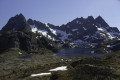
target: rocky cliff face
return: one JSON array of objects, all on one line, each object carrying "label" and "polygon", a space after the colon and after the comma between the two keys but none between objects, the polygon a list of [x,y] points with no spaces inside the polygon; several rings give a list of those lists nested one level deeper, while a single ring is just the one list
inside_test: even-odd
[{"label": "rocky cliff face", "polygon": [[[74,47],[78,47],[78,44],[81,47],[92,47],[97,45],[105,41],[107,41],[111,40],[115,38],[120,38],[120,34],[119,30],[115,27],[110,27],[101,16],[98,16],[98,17],[94,19],[92,16],[88,16],[88,18],[82,18],[84,17],[78,18],[77,18],[66,24],[59,26],[55,26],[51,24],[42,23],[42,22],[30,19],[29,18],[27,22],[25,18],[22,14],[19,14],[14,17],[10,18],[10,19],[6,25],[2,28],[1,32],[5,32],[5,33],[9,31],[12,35],[14,31],[14,36],[10,36],[10,40],[7,36],[6,40],[8,39],[7,43],[5,41],[5,44],[15,44],[16,45],[11,45],[9,46],[16,47],[29,51],[30,49],[31,51],[33,47],[33,43],[35,47],[39,46],[38,43],[37,38],[42,36],[46,38],[50,39],[55,42],[56,42],[61,46]],[[24,49],[24,46],[22,48],[21,45],[24,45],[25,43],[26,47]],[[24,38],[23,36],[22,34],[24,34]],[[49,44],[49,43],[50,42],[46,43]],[[2,36],[4,35],[3,33]],[[37,35],[32,35],[35,34]],[[5,39],[0,39],[3,40]],[[29,49],[28,47],[29,45]],[[16,31],[18,32],[15,32]],[[27,42],[24,42],[25,41]]]},{"label": "rocky cliff face", "polygon": [[1,52],[7,49],[12,48],[18,48],[27,52],[40,52],[38,51],[42,48],[44,48],[54,51],[54,52],[57,51],[58,47],[52,40],[48,39],[40,34],[34,33],[31,31],[31,27],[29,25],[26,21],[25,17],[21,14],[18,15],[17,15],[14,17],[10,18],[10,19],[6,25],[2,28],[0,35],[0,50]]},{"label": "rocky cliff face", "polygon": [[88,16],[88,18],[82,18],[84,17],[74,19],[73,21],[67,23],[67,24],[59,26],[55,26],[50,24],[41,23],[41,22],[30,19],[28,21],[29,24],[32,29],[32,32],[36,33],[37,32],[53,40],[61,40],[68,43],[72,43],[77,44],[81,46],[96,45],[101,42],[111,40],[115,38],[119,38],[120,37],[120,33],[118,29],[115,27],[110,27],[101,16],[98,16],[98,17],[94,19],[92,16]]},{"label": "rocky cliff face", "polygon": [[18,14],[20,15],[16,15],[15,17],[11,17],[8,22],[2,29],[1,31],[3,32],[10,31],[15,31],[13,30],[20,31],[30,31],[31,29],[31,28],[27,22],[25,18],[22,14]]}]

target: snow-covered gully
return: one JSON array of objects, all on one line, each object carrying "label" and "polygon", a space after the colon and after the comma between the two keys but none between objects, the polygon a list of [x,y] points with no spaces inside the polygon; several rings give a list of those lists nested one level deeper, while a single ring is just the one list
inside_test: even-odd
[{"label": "snow-covered gully", "polygon": [[31,77],[34,77],[46,75],[51,75],[51,72],[47,73],[42,73],[36,74],[32,74]]},{"label": "snow-covered gully", "polygon": [[63,71],[67,70],[67,66],[60,66],[62,67],[58,67],[54,69],[50,69],[49,71],[59,71],[59,70]]},{"label": "snow-covered gully", "polygon": [[63,71],[67,70],[67,66],[60,66],[62,67],[57,67],[53,69],[48,70],[51,72],[43,73],[33,74],[31,74],[31,77],[43,76],[47,75],[51,75],[52,70],[53,71]]}]

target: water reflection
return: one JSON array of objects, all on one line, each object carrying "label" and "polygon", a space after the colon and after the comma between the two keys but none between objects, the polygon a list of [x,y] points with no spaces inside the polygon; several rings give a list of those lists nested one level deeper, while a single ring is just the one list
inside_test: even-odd
[{"label": "water reflection", "polygon": [[66,48],[62,50],[56,54],[57,56],[68,57],[85,57],[83,56],[96,57],[103,56],[105,54],[101,54],[91,53],[92,51],[92,49],[88,48]]}]

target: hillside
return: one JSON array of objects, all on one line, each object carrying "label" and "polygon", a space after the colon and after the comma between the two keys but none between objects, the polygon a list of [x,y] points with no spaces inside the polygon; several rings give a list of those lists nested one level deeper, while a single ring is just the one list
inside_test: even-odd
[{"label": "hillside", "polygon": [[[56,26],[52,24],[48,23],[42,23],[42,22],[30,19],[26,20],[24,16],[21,14],[19,14],[9,19],[8,23],[1,29],[1,34],[10,31],[31,32],[32,34],[32,32],[38,35],[38,37],[44,36],[45,37],[49,39],[54,42],[58,43],[60,47],[68,47],[72,48],[79,47],[94,47],[104,42],[115,39],[119,39],[120,37],[120,32],[117,27],[113,27],[109,26],[104,19],[100,16],[96,17],[98,18],[93,18],[93,16],[89,16],[86,18],[80,17],[82,18],[77,18],[71,21],[66,24],[60,26]],[[28,34],[29,36],[29,33]]]},{"label": "hillside", "polygon": [[[120,32],[117,27],[112,27],[108,25],[104,19],[100,16],[96,17],[98,18],[93,18],[93,16],[88,16],[88,18],[82,18],[84,17],[74,19],[66,24],[60,26],[56,26],[52,24],[48,23],[42,23],[42,22],[30,19],[26,20],[26,18],[21,14],[19,14],[15,16],[10,18],[6,25],[1,29],[0,34],[0,80],[119,80],[120,78],[120,70],[119,65],[120,59]],[[57,56],[56,55],[57,52],[62,49],[66,49],[68,48],[76,48],[80,49],[85,48],[91,49],[90,54],[102,53],[108,53],[104,56],[98,57],[87,57],[89,56],[81,57],[70,57],[68,58]],[[84,52],[79,52],[82,53]]]}]

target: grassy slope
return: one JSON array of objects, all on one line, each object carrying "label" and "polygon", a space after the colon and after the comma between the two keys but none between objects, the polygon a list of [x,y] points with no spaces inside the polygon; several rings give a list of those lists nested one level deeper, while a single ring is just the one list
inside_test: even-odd
[{"label": "grassy slope", "polygon": [[[22,51],[18,49],[12,48],[13,49],[6,50],[4,53],[0,54],[0,80],[2,79],[11,80],[15,80],[13,79],[17,80],[17,78],[28,75],[32,74],[31,73],[39,71],[40,70],[38,70],[35,69],[39,68],[41,69],[41,65],[42,66],[54,63],[58,63],[61,59],[54,54],[50,51],[46,49],[41,49],[40,53],[38,54],[28,54],[23,51]],[[31,55],[31,57],[29,58],[24,59],[20,57],[22,57],[27,55]],[[23,54],[19,54],[20,51]],[[40,54],[43,53],[45,54]],[[33,70],[37,70],[36,71],[35,71]]]},{"label": "grassy slope", "polygon": [[[47,50],[42,50],[40,51],[47,54],[39,55],[41,54],[31,54],[31,58],[25,59],[20,59],[21,56],[25,56],[27,54],[17,49],[12,49],[8,51],[6,51],[4,55],[1,54],[0,57],[0,79],[10,80],[119,80],[120,78],[120,51],[115,52],[99,58],[86,57],[80,58],[70,58],[64,59],[64,61],[61,61],[61,58],[55,56],[51,51]],[[46,72],[48,72],[48,70],[59,66],[64,66],[62,65],[68,66],[68,70],[66,71],[64,71],[52,72],[52,75],[48,76],[44,76],[32,78],[27,78],[32,74]],[[19,51],[23,53],[22,55],[17,54],[15,54],[19,52]],[[73,61],[66,61],[71,59]],[[7,56],[7,58],[5,57],[4,56]],[[10,54],[11,53],[13,54]]]},{"label": "grassy slope", "polygon": [[119,51],[111,54],[109,54],[100,58],[94,58],[86,57],[81,59],[81,60],[73,62],[68,68],[70,69],[68,71],[60,72],[61,71],[52,74],[51,79],[49,80],[120,80],[120,51]]}]

